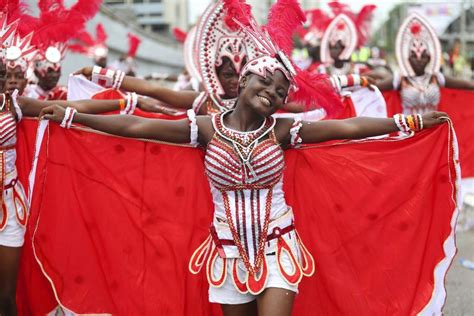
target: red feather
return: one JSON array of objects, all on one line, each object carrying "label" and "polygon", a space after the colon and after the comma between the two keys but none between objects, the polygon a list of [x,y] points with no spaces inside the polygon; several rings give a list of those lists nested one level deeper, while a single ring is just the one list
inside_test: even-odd
[{"label": "red feather", "polygon": [[178,42],[183,43],[185,42],[187,35],[187,33],[179,28],[175,27],[172,30],[174,36]]},{"label": "red feather", "polygon": [[292,36],[296,29],[306,21],[306,17],[297,0],[279,0],[271,7],[266,28],[274,43],[288,56],[290,56],[293,49],[293,40]]},{"label": "red feather", "polygon": [[135,35],[131,33],[129,33],[127,34],[129,42],[129,47],[128,56],[132,57],[133,58],[135,57],[139,46],[141,42],[141,39]]},{"label": "red feather", "polygon": [[107,39],[107,33],[106,33],[103,25],[101,24],[103,23],[98,23],[96,27],[96,42],[99,43],[105,43]]},{"label": "red feather", "polygon": [[308,111],[317,108],[322,108],[326,111],[328,119],[336,116],[343,107],[341,98],[329,81],[329,77],[325,74],[317,74],[313,72],[304,71],[297,69],[298,74],[295,79],[298,89],[297,91],[293,92],[289,95],[289,101],[304,105]]},{"label": "red feather", "polygon": [[228,28],[235,31],[241,28],[234,20],[234,19],[238,21],[244,25],[249,25],[249,18],[251,15],[251,6],[244,1],[246,0],[223,0],[226,13],[225,22]]}]

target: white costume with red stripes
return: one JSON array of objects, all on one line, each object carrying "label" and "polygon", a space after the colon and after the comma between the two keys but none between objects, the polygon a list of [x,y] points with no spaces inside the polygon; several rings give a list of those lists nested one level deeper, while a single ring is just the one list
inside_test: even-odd
[{"label": "white costume with red stripes", "polygon": [[[0,172],[2,179],[1,185],[3,186],[3,199],[2,207],[0,211],[0,245],[11,247],[22,247],[24,240],[24,234],[28,213],[27,199],[22,185],[18,180],[16,168],[15,164],[16,160],[16,152],[15,148],[16,142],[16,127],[17,121],[11,111],[0,112]],[[18,118],[21,118],[21,113],[19,107],[15,106]]]},{"label": "white costume with red stripes", "polygon": [[[223,304],[240,304],[254,300],[257,295],[269,287],[283,288],[296,292],[302,277],[311,275],[314,271],[314,261],[300,240],[294,226],[293,210],[285,203],[283,188],[284,153],[274,134],[275,119],[271,117],[265,119],[259,129],[249,132],[241,132],[225,127],[224,118],[229,111],[213,115],[212,119],[215,135],[207,146],[205,161],[206,172],[209,180],[215,208],[210,237],[198,248],[191,259],[190,271],[196,274],[205,263],[208,280],[210,284],[210,301]],[[302,121],[295,118],[295,124],[291,131],[291,143],[296,146],[300,141],[298,133]],[[197,133],[197,128],[193,128],[193,119],[189,119],[192,123],[191,130]]]}]

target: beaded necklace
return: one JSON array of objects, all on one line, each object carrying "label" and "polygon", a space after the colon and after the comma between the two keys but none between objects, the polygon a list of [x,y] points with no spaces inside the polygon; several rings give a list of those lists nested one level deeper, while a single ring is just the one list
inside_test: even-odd
[{"label": "beaded necklace", "polygon": [[269,133],[273,128],[275,124],[275,120],[273,117],[265,118],[261,126],[255,130],[247,132],[243,132],[231,129],[225,126],[223,120],[225,115],[232,112],[232,109],[222,113],[216,114],[216,116],[213,120],[214,127],[217,133],[223,138],[231,143],[239,156],[243,164],[245,164],[255,178],[256,174],[250,162],[250,158],[260,139]]}]

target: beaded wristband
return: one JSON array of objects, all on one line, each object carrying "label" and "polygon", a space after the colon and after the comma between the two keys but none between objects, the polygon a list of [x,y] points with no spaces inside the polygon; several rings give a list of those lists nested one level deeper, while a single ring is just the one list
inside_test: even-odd
[{"label": "beaded wristband", "polygon": [[195,112],[191,109],[187,111],[187,114],[190,127],[190,145],[194,146],[198,146],[199,145],[198,140],[198,126],[196,120],[196,116]]},{"label": "beaded wristband", "polygon": [[103,68],[98,66],[94,66],[92,72],[91,81],[106,88],[109,88],[113,86],[114,81],[115,71],[108,69]]},{"label": "beaded wristband", "polygon": [[69,129],[72,125],[73,119],[77,111],[76,109],[69,107],[67,107],[65,111],[65,114],[63,119],[60,125],[62,128],[66,128]]}]

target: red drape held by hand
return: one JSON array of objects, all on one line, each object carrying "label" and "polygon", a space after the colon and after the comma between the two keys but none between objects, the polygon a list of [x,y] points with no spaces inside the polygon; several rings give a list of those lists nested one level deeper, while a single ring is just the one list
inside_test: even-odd
[{"label": "red drape held by hand", "polygon": [[[51,124],[44,140],[37,172],[31,219],[29,225],[34,250],[32,263],[41,264],[42,269],[22,269],[22,279],[27,285],[26,294],[38,293],[44,286],[44,277],[50,278],[50,298],[38,300],[31,295],[19,295],[19,303],[29,307],[24,315],[47,310],[58,303],[76,313],[107,313],[117,315],[220,315],[219,307],[208,303],[207,283],[203,274],[196,276],[188,272],[188,261],[193,251],[207,236],[213,209],[208,183],[203,169],[203,153],[200,149],[109,136],[81,129],[66,130]],[[316,275],[303,280],[295,304],[294,315],[404,315],[418,313],[424,309],[430,313],[441,310],[444,300],[444,276],[455,252],[453,224],[456,213],[456,148],[451,128],[446,124],[436,129],[422,132],[406,140],[387,139],[312,146],[286,152],[286,167],[284,182],[287,201],[294,209],[297,229],[316,262]]]}]

